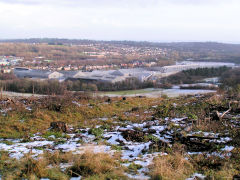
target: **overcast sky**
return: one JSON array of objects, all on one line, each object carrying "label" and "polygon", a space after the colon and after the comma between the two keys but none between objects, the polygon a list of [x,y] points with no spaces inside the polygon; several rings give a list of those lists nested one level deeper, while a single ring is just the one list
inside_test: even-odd
[{"label": "overcast sky", "polygon": [[118,40],[157,41],[161,42],[178,41],[201,41],[240,42],[240,25],[239,21],[240,15],[240,0],[0,0],[0,39],[29,38],[42,38],[46,37],[53,38],[70,38],[85,39],[108,40]]}]

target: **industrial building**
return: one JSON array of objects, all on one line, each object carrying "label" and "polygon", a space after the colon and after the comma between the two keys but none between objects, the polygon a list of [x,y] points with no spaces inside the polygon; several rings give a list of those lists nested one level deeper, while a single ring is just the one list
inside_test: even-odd
[{"label": "industrial building", "polygon": [[56,79],[60,81],[69,80],[82,80],[104,82],[114,83],[126,80],[128,78],[135,78],[142,82],[149,80],[155,80],[159,78],[171,75],[184,70],[200,68],[207,67],[212,68],[210,67],[230,66],[234,66],[234,64],[228,63],[211,63],[203,62],[205,63],[197,62],[183,62],[175,65],[169,66],[160,67],[146,68],[133,68],[129,69],[107,70],[95,70],[91,72],[73,71],[59,71],[37,70],[25,68],[15,68],[14,73],[17,77],[22,78],[46,79]]}]

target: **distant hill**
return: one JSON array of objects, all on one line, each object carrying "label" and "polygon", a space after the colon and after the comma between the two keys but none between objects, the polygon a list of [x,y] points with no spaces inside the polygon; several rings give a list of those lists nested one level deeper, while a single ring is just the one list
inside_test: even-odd
[{"label": "distant hill", "polygon": [[145,50],[149,48],[154,52],[154,48],[160,48],[170,50],[167,52],[173,52],[171,57],[174,59],[183,60],[190,59],[198,61],[218,61],[229,62],[240,63],[240,44],[233,44],[213,42],[180,42],[164,43],[158,42],[136,41],[102,41],[82,39],[69,39],[47,38],[33,38],[29,39],[12,39],[0,40],[0,42],[13,43],[39,44],[58,45],[96,45],[99,47],[107,48],[109,51],[113,45],[116,49],[120,47],[120,50],[123,46],[125,49],[129,47],[134,47],[145,48]]},{"label": "distant hill", "polygon": [[121,45],[138,46],[160,47],[163,48],[172,48],[177,50],[192,51],[197,51],[201,50],[202,51],[206,50],[225,51],[239,51],[240,53],[240,44],[230,44],[226,43],[210,42],[180,42],[164,43],[158,42],[138,41],[102,41],[83,39],[68,39],[48,38],[33,38],[29,39],[12,39],[0,40],[0,42],[4,42],[23,43],[47,43],[51,45],[52,44],[60,44],[58,45],[65,44],[73,44],[77,45],[84,44],[112,44],[117,45],[117,44]]}]

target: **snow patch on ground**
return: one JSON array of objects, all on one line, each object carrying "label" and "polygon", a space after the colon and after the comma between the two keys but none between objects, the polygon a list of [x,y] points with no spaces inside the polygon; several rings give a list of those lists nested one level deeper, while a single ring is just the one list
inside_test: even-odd
[{"label": "snow patch on ground", "polygon": [[191,176],[192,177],[185,179],[188,180],[194,180],[198,179],[202,180],[206,178],[207,177],[203,175],[198,173],[196,173]]},{"label": "snow patch on ground", "polygon": [[0,150],[8,151],[10,156],[10,157],[14,158],[19,159],[25,155],[23,154],[31,153],[35,155],[33,156],[38,156],[38,155],[43,153],[43,150],[35,149],[37,148],[45,146],[49,146],[53,145],[54,142],[48,141],[33,141],[35,142],[20,143],[16,143],[12,145],[8,145],[3,143],[0,143]]}]

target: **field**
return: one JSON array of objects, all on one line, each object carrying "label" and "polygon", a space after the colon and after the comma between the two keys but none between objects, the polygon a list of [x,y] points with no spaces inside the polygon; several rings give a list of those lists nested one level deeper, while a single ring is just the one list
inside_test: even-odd
[{"label": "field", "polygon": [[[1,99],[0,136],[0,148],[1,152],[0,161],[0,174],[3,179],[82,179],[185,179],[189,178],[224,179],[231,179],[240,173],[239,161],[240,157],[240,136],[239,132],[240,124],[240,105],[238,98],[226,99],[226,94],[214,94],[190,96],[171,98],[152,98],[138,97],[116,98],[91,97],[81,94],[64,96],[17,98],[5,98]],[[224,117],[216,113],[226,112]]]},{"label": "field", "polygon": [[216,91],[212,90],[194,89],[165,89],[151,88],[147,88],[145,89],[135,90],[119,91],[105,92],[103,93],[99,92],[98,94],[102,96],[118,97],[125,96],[131,97],[138,96],[144,96],[153,98],[162,97],[160,96],[177,97],[183,95],[187,95],[192,94],[190,95],[201,94],[213,93]]}]

